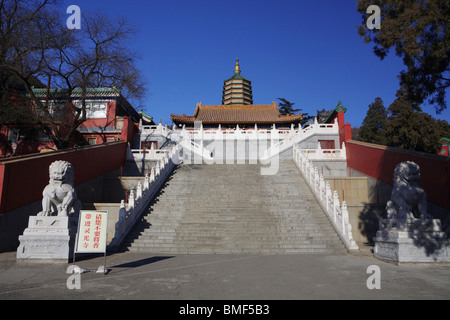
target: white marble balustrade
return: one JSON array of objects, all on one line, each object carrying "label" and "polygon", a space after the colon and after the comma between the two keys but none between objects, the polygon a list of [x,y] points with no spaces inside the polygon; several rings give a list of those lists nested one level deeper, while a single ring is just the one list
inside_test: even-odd
[{"label": "white marble balustrade", "polygon": [[305,180],[329,219],[331,223],[346,247],[348,251],[359,251],[359,247],[353,238],[352,231],[352,227],[349,221],[349,215],[346,202],[344,201],[340,204],[337,191],[335,189],[332,193],[330,185],[319,172],[318,168],[314,166],[312,161],[308,157],[308,153],[297,146],[294,146],[293,153],[293,159],[299,170]]}]

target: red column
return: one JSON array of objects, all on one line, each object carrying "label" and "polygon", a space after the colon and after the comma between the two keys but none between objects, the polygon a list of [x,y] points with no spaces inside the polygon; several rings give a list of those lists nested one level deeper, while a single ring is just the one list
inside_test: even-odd
[{"label": "red column", "polygon": [[340,110],[337,115],[337,119],[339,130],[339,135],[341,147],[342,147],[342,143],[352,139],[351,129],[351,125],[349,123],[345,123],[345,115],[344,111]]}]

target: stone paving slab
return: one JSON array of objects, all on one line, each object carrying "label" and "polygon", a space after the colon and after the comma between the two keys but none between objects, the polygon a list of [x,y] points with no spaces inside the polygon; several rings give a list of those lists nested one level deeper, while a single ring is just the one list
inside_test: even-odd
[{"label": "stone paving slab", "polygon": [[[31,262],[16,262],[15,253],[0,253],[0,300],[36,299],[43,300],[185,300],[269,300],[338,299],[342,300],[403,299],[450,299],[450,266],[437,264],[395,265],[384,262],[367,255],[286,254],[282,255],[273,254],[261,255],[250,254],[228,255],[182,255],[135,253],[126,252],[107,255],[107,266],[111,269],[106,275],[94,273],[96,269],[103,264],[103,257],[89,256],[85,259],[76,261],[76,265],[93,271],[79,275],[80,289],[68,289],[67,282],[72,275],[65,272],[71,264],[54,264]],[[367,282],[372,273],[367,273],[368,267],[374,265],[379,266],[381,289],[368,289]],[[71,284],[77,283],[72,279]]]}]

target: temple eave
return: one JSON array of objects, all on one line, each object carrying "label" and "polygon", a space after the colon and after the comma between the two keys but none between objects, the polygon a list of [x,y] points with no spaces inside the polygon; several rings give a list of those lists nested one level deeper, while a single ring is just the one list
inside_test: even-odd
[{"label": "temple eave", "polygon": [[302,119],[302,115],[289,116],[285,116],[275,119],[201,119],[189,116],[171,115],[172,121],[177,124],[193,124],[198,121],[204,124],[265,124],[289,124],[298,122]]},{"label": "temple eave", "polygon": [[216,125],[223,124],[243,124],[247,125],[256,124],[262,124],[266,125],[277,124],[289,124],[294,123],[299,120],[293,121],[286,121],[282,120],[270,121],[261,120],[247,121],[234,121],[228,120],[219,121],[205,120],[203,121],[199,120],[195,120],[187,119],[189,120],[179,119],[171,119],[177,124],[193,124],[197,121],[202,123],[205,124],[212,124]]}]

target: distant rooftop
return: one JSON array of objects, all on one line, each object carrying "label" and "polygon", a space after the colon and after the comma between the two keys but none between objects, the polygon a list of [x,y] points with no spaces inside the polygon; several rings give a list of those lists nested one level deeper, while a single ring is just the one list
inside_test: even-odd
[{"label": "distant rooftop", "polygon": [[279,110],[275,102],[271,105],[246,105],[242,104],[224,105],[204,105],[198,104],[193,116],[179,115],[171,115],[172,120],[176,123],[192,124],[196,121],[200,121],[205,124],[216,124],[220,123],[225,124],[262,124],[285,123],[291,123],[302,119],[302,115],[280,115]]},{"label": "distant rooftop", "polygon": [[[119,89],[112,87],[114,88],[86,88],[86,97],[118,97],[121,95],[121,91]],[[62,98],[67,97],[70,92],[69,89],[59,89],[61,88],[55,89],[53,88],[49,90],[49,94],[51,98]],[[33,88],[34,95],[39,98],[47,98],[47,88]],[[82,96],[82,88],[76,88],[72,90],[70,97],[74,98],[78,98]]]}]

